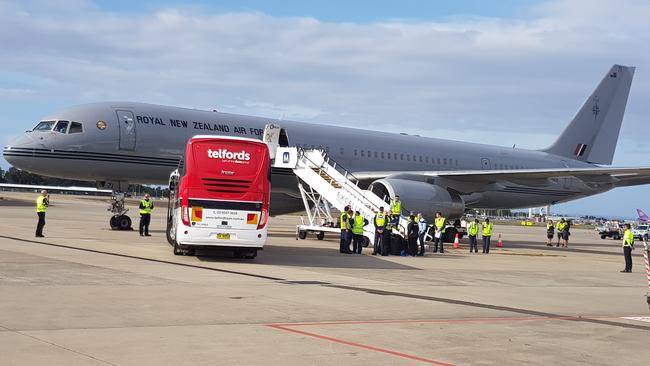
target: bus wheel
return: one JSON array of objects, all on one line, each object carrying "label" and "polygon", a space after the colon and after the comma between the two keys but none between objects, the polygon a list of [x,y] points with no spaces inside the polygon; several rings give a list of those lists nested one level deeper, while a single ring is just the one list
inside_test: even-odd
[{"label": "bus wheel", "polygon": [[300,231],[299,231],[298,235],[300,239],[306,239],[307,235],[307,231],[302,230]]},{"label": "bus wheel", "polygon": [[253,250],[253,251],[248,252],[243,255],[242,258],[247,259],[255,259],[257,255],[257,250]]},{"label": "bus wheel", "polygon": [[323,240],[325,236],[325,234],[322,230],[321,232],[319,232],[316,236],[318,240]]},{"label": "bus wheel", "polygon": [[178,243],[179,242],[174,241],[173,246],[173,253],[176,255],[183,255],[184,253],[184,251],[183,251]]},{"label": "bus wheel", "polygon": [[363,238],[362,245],[364,247],[368,247],[370,245],[370,241],[369,238],[368,238],[364,236]]}]

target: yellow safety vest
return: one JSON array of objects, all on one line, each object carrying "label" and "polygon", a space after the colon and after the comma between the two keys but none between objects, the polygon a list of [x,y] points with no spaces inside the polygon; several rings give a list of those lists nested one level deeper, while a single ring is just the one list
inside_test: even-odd
[{"label": "yellow safety vest", "polygon": [[45,196],[41,195],[40,194],[37,198],[36,203],[36,212],[46,212],[47,205]]},{"label": "yellow safety vest", "polygon": [[346,212],[342,212],[340,216],[340,227],[342,231],[350,229],[349,217],[347,213]]},{"label": "yellow safety vest", "polygon": [[471,222],[469,228],[469,235],[472,236],[477,236],[479,228],[478,225],[479,224],[475,222]]},{"label": "yellow safety vest", "polygon": [[483,229],[482,234],[484,236],[491,236],[492,234],[493,223],[483,223],[482,225]]},{"label": "yellow safety vest", "polygon": [[443,217],[438,217],[440,218],[435,218],[434,222],[435,224],[436,230],[439,231],[443,232],[444,230],[445,223],[446,219]]},{"label": "yellow safety vest", "polygon": [[630,229],[626,229],[623,236],[623,246],[633,246],[634,242],[634,236]]},{"label": "yellow safety vest", "polygon": [[354,217],[354,218],[352,230],[353,234],[363,234],[364,220],[363,216],[359,215],[358,215]]},{"label": "yellow safety vest", "polygon": [[397,201],[393,200],[391,203],[391,211],[392,215],[399,215],[401,212],[401,201]]},{"label": "yellow safety vest", "polygon": [[385,224],[385,215],[382,213],[377,213],[375,219],[375,225],[378,227],[383,227]]},{"label": "yellow safety vest", "polygon": [[564,228],[566,224],[567,223],[558,222],[558,224],[556,226],[556,230],[561,232],[561,230],[562,232]]},{"label": "yellow safety vest", "polygon": [[139,213],[142,214],[151,214],[153,206],[153,201],[151,200],[144,200],[144,199],[140,201],[140,204],[145,208],[140,209]]}]

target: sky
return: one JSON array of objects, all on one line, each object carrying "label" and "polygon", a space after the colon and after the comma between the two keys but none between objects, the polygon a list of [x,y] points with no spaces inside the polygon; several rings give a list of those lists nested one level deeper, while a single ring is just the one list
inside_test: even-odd
[{"label": "sky", "polygon": [[[613,63],[637,66],[613,166],[650,166],[647,147],[650,83],[650,4],[647,0],[587,0],[413,1],[296,1],[108,1],[73,0],[49,1],[0,1],[0,142],[5,144],[36,124],[41,117],[70,105],[107,100],[136,101],[329,124],[534,149],[546,147],[554,141]],[[555,206],[554,212],[633,217],[635,207],[650,209],[650,186],[616,189],[607,193]],[[9,165],[0,158],[0,168]]]}]

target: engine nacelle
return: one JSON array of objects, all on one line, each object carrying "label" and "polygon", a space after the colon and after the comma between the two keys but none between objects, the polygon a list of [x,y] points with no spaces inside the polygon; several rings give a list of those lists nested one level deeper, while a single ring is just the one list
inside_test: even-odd
[{"label": "engine nacelle", "polygon": [[416,212],[422,212],[425,218],[430,221],[435,217],[435,213],[439,211],[448,219],[453,219],[463,216],[465,205],[462,199],[457,193],[449,191],[442,187],[424,182],[404,179],[388,178],[373,181],[369,188],[374,193],[380,197],[392,197],[399,195],[404,209]]}]

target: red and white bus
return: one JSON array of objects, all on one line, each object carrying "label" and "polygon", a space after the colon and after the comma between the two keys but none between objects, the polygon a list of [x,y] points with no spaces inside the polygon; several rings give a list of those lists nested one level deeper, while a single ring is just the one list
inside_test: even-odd
[{"label": "red and white bus", "polygon": [[263,249],[267,236],[268,211],[270,198],[270,156],[268,146],[262,141],[246,138],[198,135],[191,138],[187,143],[184,158],[180,168],[170,175],[170,195],[167,220],[167,237],[176,255],[187,254],[193,255],[196,247],[205,246],[225,248],[234,253],[236,257],[254,258],[258,250]]}]

